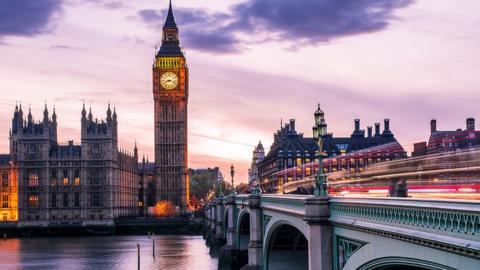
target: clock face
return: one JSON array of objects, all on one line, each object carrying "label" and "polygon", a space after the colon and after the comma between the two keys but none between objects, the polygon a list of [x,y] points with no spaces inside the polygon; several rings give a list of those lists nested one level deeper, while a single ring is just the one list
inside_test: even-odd
[{"label": "clock face", "polygon": [[170,72],[167,72],[163,74],[162,75],[160,79],[160,80],[162,87],[168,90],[174,89],[177,86],[178,82],[178,78],[174,73]]}]

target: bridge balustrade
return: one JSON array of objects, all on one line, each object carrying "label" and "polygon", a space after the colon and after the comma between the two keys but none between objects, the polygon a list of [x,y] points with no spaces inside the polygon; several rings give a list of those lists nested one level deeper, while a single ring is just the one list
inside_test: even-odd
[{"label": "bridge balustrade", "polygon": [[[423,199],[393,198],[335,198],[294,195],[242,195],[223,198],[221,207],[226,207],[226,216],[213,214],[212,209],[214,205],[210,203],[210,216],[216,223],[225,226],[219,230],[226,231],[226,244],[222,249],[232,252],[248,248],[248,258],[243,263],[243,269],[292,269],[293,265],[297,269],[343,270],[356,269],[366,270],[389,269],[437,269],[441,270],[462,269],[480,269],[480,203],[473,201],[458,201]],[[219,219],[226,222],[218,223]],[[235,269],[240,269],[238,263]]]}]

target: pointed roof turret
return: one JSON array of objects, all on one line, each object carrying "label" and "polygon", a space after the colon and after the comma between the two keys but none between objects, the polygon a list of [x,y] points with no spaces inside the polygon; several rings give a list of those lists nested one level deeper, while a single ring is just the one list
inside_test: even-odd
[{"label": "pointed roof turret", "polygon": [[110,106],[110,102],[108,103],[107,116],[107,120],[111,120],[112,118],[111,119],[112,115],[112,112]]},{"label": "pointed roof turret", "polygon": [[93,120],[93,116],[91,110],[91,106],[89,109],[89,113],[88,117],[89,121],[92,121]]},{"label": "pointed roof turret", "polygon": [[52,121],[55,122],[56,122],[57,115],[56,114],[55,105],[53,106]]},{"label": "pointed roof turret", "polygon": [[163,28],[177,28],[175,20],[173,14],[172,5],[171,0],[170,0],[169,5],[169,7],[166,20],[164,25]]},{"label": "pointed roof turret", "polygon": [[46,120],[47,122],[48,118],[48,112],[47,103],[45,103],[44,114],[44,120]]}]

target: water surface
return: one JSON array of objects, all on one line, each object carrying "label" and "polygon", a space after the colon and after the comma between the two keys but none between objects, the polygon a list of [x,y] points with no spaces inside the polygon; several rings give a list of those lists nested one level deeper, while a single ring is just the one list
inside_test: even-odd
[{"label": "water surface", "polygon": [[51,269],[87,270],[94,269],[120,269],[137,270],[137,243],[140,243],[140,261],[142,270],[161,269],[198,269],[213,270],[217,269],[218,260],[210,257],[208,248],[201,236],[155,236],[155,258],[153,258],[153,248],[152,239],[145,236],[99,236],[95,237],[65,237],[43,238],[25,238],[0,240],[0,269],[4,270],[17,269],[32,269],[36,270]]}]

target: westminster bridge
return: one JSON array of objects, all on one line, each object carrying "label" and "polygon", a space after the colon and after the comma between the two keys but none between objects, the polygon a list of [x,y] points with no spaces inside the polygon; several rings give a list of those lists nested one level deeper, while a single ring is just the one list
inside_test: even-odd
[{"label": "westminster bridge", "polygon": [[207,218],[205,236],[208,245],[213,249],[219,248],[219,269],[291,269],[350,270],[431,269],[440,270],[463,269],[480,269],[480,202],[464,201],[400,198],[360,198],[320,197],[297,195],[264,195],[232,195],[218,198],[208,204],[205,209]]}]

